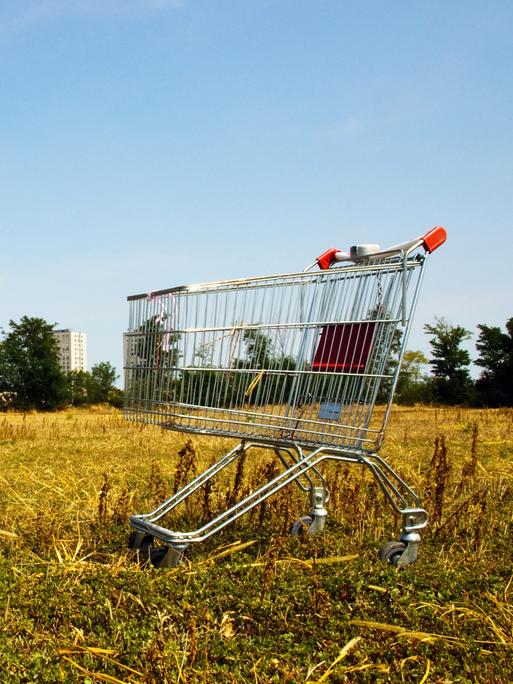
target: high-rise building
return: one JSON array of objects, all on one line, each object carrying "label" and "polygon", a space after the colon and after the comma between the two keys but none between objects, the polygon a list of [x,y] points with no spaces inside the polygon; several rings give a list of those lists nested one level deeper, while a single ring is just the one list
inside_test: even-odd
[{"label": "high-rise building", "polygon": [[124,386],[128,387],[131,383],[134,371],[133,368],[137,365],[136,358],[136,352],[138,341],[134,336],[125,332],[123,335],[123,358],[124,380]]},{"label": "high-rise building", "polygon": [[61,369],[65,374],[73,370],[87,370],[87,336],[85,333],[77,332],[66,329],[64,330],[54,330],[53,333],[56,339],[58,347],[58,356]]}]

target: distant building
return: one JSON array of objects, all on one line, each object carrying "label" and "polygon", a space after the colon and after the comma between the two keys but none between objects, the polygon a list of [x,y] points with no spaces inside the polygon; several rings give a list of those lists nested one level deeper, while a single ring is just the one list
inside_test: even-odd
[{"label": "distant building", "polygon": [[136,347],[136,340],[134,336],[127,333],[123,333],[123,364],[125,368],[132,365],[132,360],[134,356]]},{"label": "distant building", "polygon": [[85,333],[77,332],[66,329],[64,330],[54,330],[53,333],[56,339],[58,347],[58,356],[61,369],[65,374],[73,370],[87,370],[87,336]]},{"label": "distant building", "polygon": [[136,357],[137,341],[136,337],[127,333],[123,333],[123,357],[124,379],[124,386],[128,387],[131,381],[134,370],[133,368],[136,364]]}]

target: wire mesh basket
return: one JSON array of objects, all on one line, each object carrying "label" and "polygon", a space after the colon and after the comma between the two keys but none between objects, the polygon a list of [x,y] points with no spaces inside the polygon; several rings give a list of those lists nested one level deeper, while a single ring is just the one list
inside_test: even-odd
[{"label": "wire mesh basket", "polygon": [[130,314],[128,331],[124,335],[125,367],[125,415],[131,420],[155,424],[173,430],[237,438],[240,445],[230,453],[229,462],[256,445],[277,450],[285,467],[271,487],[250,495],[235,507],[194,532],[173,532],[155,522],[226,466],[212,468],[152,513],[131,517],[136,547],[146,537],[159,538],[170,551],[164,555],[175,560],[188,544],[207,538],[286,484],[309,472],[311,508],[309,530],[312,534],[323,528],[328,489],[316,466],[324,459],[361,463],[368,466],[394,508],[403,515],[405,522],[396,561],[404,564],[416,559],[418,530],[427,524],[427,514],[419,506],[418,498],[378,454],[382,442],[428,254],[445,240],[445,230],[438,226],[422,237],[381,251],[377,245],[358,245],[347,254],[332,248],[314,262],[321,270],[265,276],[184,286],[129,297]]}]

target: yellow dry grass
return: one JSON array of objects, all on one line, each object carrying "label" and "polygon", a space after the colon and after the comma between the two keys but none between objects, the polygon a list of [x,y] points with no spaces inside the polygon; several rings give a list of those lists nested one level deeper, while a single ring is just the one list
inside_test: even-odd
[{"label": "yellow dry grass", "polygon": [[[7,653],[4,665],[12,680],[39,677],[39,681],[54,681],[58,671],[63,681],[214,681],[318,681],[513,682],[513,666],[508,669],[513,641],[513,566],[510,562],[513,524],[513,410],[446,409],[423,407],[393,409],[382,455],[420,495],[432,518],[417,565],[401,573],[374,560],[378,546],[398,532],[398,524],[371,478],[357,467],[327,465],[325,469],[331,491],[330,522],[323,538],[298,547],[286,538],[291,521],[308,509],[305,494],[289,487],[222,535],[194,551],[184,566],[162,573],[142,572],[126,553],[129,514],[149,510],[172,491],[174,483],[189,478],[233,446],[233,440],[182,434],[125,421],[118,411],[100,407],[93,410],[70,410],[53,414],[1,414],[0,419],[0,542],[6,587],[19,582],[31,590],[6,593],[0,605]],[[263,481],[277,471],[272,452],[257,452],[238,474],[233,467],[207,494],[200,492],[172,516],[172,523],[186,528]],[[69,609],[74,616],[55,629],[55,616],[41,623],[29,615],[31,601],[52,603],[49,587],[73,597]],[[106,588],[97,609],[100,622],[74,607],[100,573]],[[134,609],[141,613],[141,633],[125,638]],[[270,643],[258,634],[269,615]],[[304,633],[298,645],[287,637],[301,626]],[[191,438],[186,467],[179,453]],[[218,654],[220,639],[233,661]],[[38,647],[44,655],[42,667],[34,660]],[[167,613],[170,597],[180,603]],[[241,492],[232,491],[236,477]]]}]

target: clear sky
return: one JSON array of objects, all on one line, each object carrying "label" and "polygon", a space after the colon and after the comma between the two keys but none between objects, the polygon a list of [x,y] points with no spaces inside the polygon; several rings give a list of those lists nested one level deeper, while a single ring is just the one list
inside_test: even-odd
[{"label": "clear sky", "polygon": [[477,322],[503,326],[513,312],[513,2],[506,0],[405,1],[307,0],[1,0],[0,11],[0,327],[27,314],[88,334],[89,364],[108,360],[122,371],[121,335],[127,324],[127,295],[191,282],[301,270],[329,246],[345,249],[357,242],[376,242],[385,246],[415,237],[438,223],[447,227],[449,241],[430,259],[409,347],[429,350],[422,326],[438,315],[474,331]]}]

